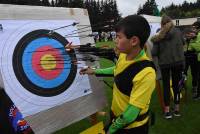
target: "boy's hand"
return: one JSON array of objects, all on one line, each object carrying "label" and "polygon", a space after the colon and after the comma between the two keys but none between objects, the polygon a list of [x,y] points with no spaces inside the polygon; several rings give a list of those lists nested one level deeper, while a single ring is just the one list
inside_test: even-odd
[{"label": "boy's hand", "polygon": [[106,134],[114,134],[117,130],[117,129],[111,126],[110,127]]},{"label": "boy's hand", "polygon": [[87,74],[90,75],[94,75],[95,74],[95,70],[89,67],[85,67],[87,68],[81,68],[80,72],[78,73],[81,75]]},{"label": "boy's hand", "polygon": [[72,42],[69,42],[66,46],[65,44],[65,49],[66,51],[70,51],[72,48]]},{"label": "boy's hand", "polygon": [[115,122],[114,120],[113,122],[109,128],[107,132],[107,134],[112,134],[116,133],[119,128],[118,127]]},{"label": "boy's hand", "polygon": [[78,45],[72,45],[72,42],[69,42],[65,47],[66,52],[67,51],[71,51],[73,49],[81,47]]}]

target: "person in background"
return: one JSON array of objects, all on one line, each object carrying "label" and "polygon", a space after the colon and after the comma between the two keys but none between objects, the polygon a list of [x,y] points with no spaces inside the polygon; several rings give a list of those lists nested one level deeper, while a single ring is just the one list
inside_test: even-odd
[{"label": "person in background", "polygon": [[170,17],[166,16],[163,16],[161,20],[161,29],[158,35],[153,36],[151,40],[153,43],[152,56],[158,58],[158,62],[161,72],[162,79],[163,85],[164,102],[165,106],[164,111],[164,116],[167,120],[168,119],[172,118],[172,114],[170,110],[170,76],[172,79],[172,84],[174,95],[174,116],[181,116],[180,113],[180,106],[179,108],[180,100],[180,94],[179,83],[180,79],[181,81],[184,64],[184,56],[183,45],[185,44],[183,36],[179,29],[175,28]]},{"label": "person in background", "polygon": [[196,37],[196,31],[194,31],[194,27],[192,26],[186,29],[185,30],[185,35],[186,45],[184,46],[184,50],[185,62],[184,75],[186,75],[187,77],[188,71],[189,67],[190,68],[192,79],[192,97],[194,98],[196,95],[198,79],[198,76],[196,72],[198,71],[197,62],[197,56],[196,52],[189,47],[191,43],[192,44],[195,43]]},{"label": "person in background", "polygon": [[196,21],[198,22],[196,22],[192,25],[194,29],[193,30],[187,37],[190,39],[188,48],[188,52],[187,54],[192,57],[189,57],[189,59],[191,68],[192,80],[193,78],[192,82],[193,90],[192,89],[193,93],[193,99],[195,100],[199,100],[200,98],[200,68],[199,70],[200,66],[200,31],[199,33],[200,29],[200,22]]},{"label": "person in background", "polygon": [[0,31],[3,31],[3,27],[1,23],[0,26]]},{"label": "person in background", "polygon": [[95,69],[89,68],[80,70],[80,74],[82,75],[86,74],[91,75],[95,75],[110,74],[114,75],[113,96],[112,104],[111,109],[112,116],[111,117],[113,120],[109,128],[107,133],[110,134],[116,133],[117,134],[148,134],[148,122],[149,118],[148,113],[151,96],[155,88],[156,76],[153,62],[147,57],[143,48],[145,43],[149,37],[150,33],[150,27],[146,19],[141,16],[134,15],[130,15],[121,20],[116,26],[115,30],[117,34],[116,35],[116,47],[119,52],[119,57],[116,66],[108,68],[102,69]]},{"label": "person in background", "polygon": [[3,88],[0,88],[0,134],[34,134],[33,130],[31,128],[27,122],[26,122],[22,116],[21,112],[18,109],[6,93]]}]

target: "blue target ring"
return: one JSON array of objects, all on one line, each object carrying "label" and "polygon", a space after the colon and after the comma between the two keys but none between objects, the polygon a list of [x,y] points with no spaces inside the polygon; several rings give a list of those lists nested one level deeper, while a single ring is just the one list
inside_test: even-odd
[{"label": "blue target ring", "polygon": [[[64,37],[57,33],[53,33],[49,34],[49,30],[37,30],[29,33],[24,36],[17,44],[14,51],[13,58],[13,66],[15,74],[18,80],[24,88],[33,93],[42,96],[48,97],[57,95],[63,92],[68,89],[73,82],[75,78],[77,71],[77,66],[71,62],[77,59],[73,50],[69,52],[65,51],[64,47],[68,42]],[[48,58],[49,55],[54,59],[52,62],[53,66]],[[50,69],[46,68],[46,66],[52,66],[54,67]],[[45,60],[41,59],[46,56]],[[43,63],[41,62],[45,62],[45,64]],[[46,65],[46,61],[48,64]]]},{"label": "blue target ring", "polygon": [[[64,46],[61,43],[54,39],[51,39],[43,37],[44,38],[39,38],[29,43],[24,51],[22,58],[22,62],[23,68],[25,73],[29,80],[30,78],[34,84],[47,89],[56,87],[63,83],[69,75],[71,66],[71,60],[70,56],[66,53],[67,54],[63,55],[63,58],[65,62],[64,66],[65,70],[64,68],[61,73],[57,78],[51,80],[47,80],[38,76],[32,68],[32,66],[30,66],[32,61],[31,62],[32,57],[32,53],[29,52],[36,50],[42,46],[50,44],[53,48],[60,48]],[[64,50],[58,49],[59,53],[65,53]],[[68,69],[65,68],[70,68]]]}]

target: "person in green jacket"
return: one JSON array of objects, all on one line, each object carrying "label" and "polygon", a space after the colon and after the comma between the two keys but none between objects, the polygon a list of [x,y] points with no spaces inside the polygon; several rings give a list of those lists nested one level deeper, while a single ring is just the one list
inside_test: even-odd
[{"label": "person in green jacket", "polygon": [[193,97],[193,99],[198,100],[200,99],[200,69],[199,71],[200,65],[200,31],[199,33],[200,29],[200,21],[199,23],[198,21],[194,23],[193,26],[195,29],[196,34],[194,39],[190,41],[188,48],[189,51],[194,51],[197,56],[197,64],[196,69],[197,67],[195,74],[196,72],[195,78],[192,79],[196,79],[196,85],[195,89],[193,89],[195,93]]}]

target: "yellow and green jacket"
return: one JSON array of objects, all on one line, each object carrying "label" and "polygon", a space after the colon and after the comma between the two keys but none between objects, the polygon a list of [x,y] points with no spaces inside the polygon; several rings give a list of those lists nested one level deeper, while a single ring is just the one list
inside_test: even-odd
[{"label": "yellow and green jacket", "polygon": [[[114,81],[113,90],[113,97],[111,109],[114,115],[114,116],[118,117],[123,114],[123,113],[129,105],[131,105],[140,109],[139,115],[142,115],[148,112],[151,96],[155,88],[156,80],[156,76],[155,69],[151,67],[145,67],[145,68],[138,72],[135,76],[131,81],[133,85],[132,88],[127,91],[127,89],[118,89],[118,87]],[[137,57],[132,60],[127,61],[126,58],[126,54],[121,53],[115,67],[108,68],[104,70],[100,69],[97,69],[95,73],[98,74],[108,74],[109,72],[114,74],[114,77],[121,73],[131,65],[137,62],[147,60],[148,62],[149,58],[145,55],[147,54],[142,50]],[[138,121],[136,120],[127,126],[126,129],[128,129],[144,125],[148,120],[148,116],[142,120]],[[125,84],[124,87],[126,87]]]},{"label": "yellow and green jacket", "polygon": [[197,36],[194,40],[191,40],[189,46],[188,45],[188,50],[192,51],[196,51],[195,52],[197,55],[199,63],[200,61],[200,31]]}]

